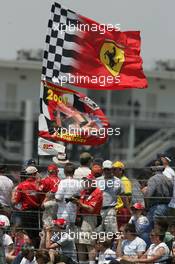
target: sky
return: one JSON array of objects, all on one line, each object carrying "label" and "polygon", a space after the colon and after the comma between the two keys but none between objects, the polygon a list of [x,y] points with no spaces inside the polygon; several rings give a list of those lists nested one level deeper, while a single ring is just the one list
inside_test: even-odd
[{"label": "sky", "polygon": [[[101,23],[112,24],[120,24],[121,30],[140,30],[142,39],[142,55],[145,68],[153,67],[153,65],[156,60],[175,59],[175,54],[174,50],[175,44],[175,17],[174,13],[175,7],[175,0],[100,0],[59,0],[58,2],[68,8]],[[44,44],[50,10],[53,1],[49,0],[22,0],[10,1],[0,0],[0,30],[1,34],[0,51],[0,59],[16,59],[16,51],[20,49],[32,49],[43,48]]]}]

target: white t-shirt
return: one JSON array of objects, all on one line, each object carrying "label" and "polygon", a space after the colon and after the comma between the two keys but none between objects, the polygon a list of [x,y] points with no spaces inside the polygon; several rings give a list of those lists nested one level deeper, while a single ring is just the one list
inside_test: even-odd
[{"label": "white t-shirt", "polygon": [[135,256],[139,254],[137,253],[145,252],[146,248],[146,244],[144,240],[138,237],[137,236],[134,240],[130,241],[131,240],[126,240],[122,241],[122,253],[127,256]]},{"label": "white t-shirt", "polygon": [[73,202],[66,202],[65,199],[67,198],[71,198],[71,197],[76,195],[80,195],[81,189],[82,191],[82,186],[80,181],[76,179],[71,178],[67,178],[62,180],[61,180],[57,191],[55,195],[55,197],[57,200],[61,200],[58,202],[58,205],[57,218],[63,218],[69,222],[71,223],[75,223],[77,210],[77,205],[72,203]]},{"label": "white t-shirt", "polygon": [[85,166],[81,166],[75,170],[74,177],[76,179],[82,179],[83,177],[87,177],[91,172],[90,168]]},{"label": "white t-shirt", "polygon": [[102,253],[100,251],[98,259],[98,264],[107,264],[112,260],[107,260],[107,258],[113,257],[111,258],[116,258],[116,254],[113,250],[109,249],[106,249],[106,251]]},{"label": "white t-shirt", "polygon": [[[167,245],[163,242],[159,244],[157,245],[153,244],[152,243],[148,249],[147,253],[147,257],[148,259],[155,255],[156,255],[156,251],[160,248],[164,248],[165,254],[155,262],[153,263],[158,264],[159,264],[160,260],[162,264],[162,261],[166,260],[169,256],[170,251]],[[166,264],[166,261],[165,262]]]},{"label": "white t-shirt", "polygon": [[21,264],[37,264],[36,258],[34,257],[35,258],[31,261],[30,261],[24,257],[23,258],[20,263]]},{"label": "white t-shirt", "polygon": [[12,245],[13,244],[13,240],[12,239],[8,234],[4,234],[3,237],[3,244],[5,252],[5,255],[8,254],[8,246]]},{"label": "white t-shirt", "polygon": [[173,180],[173,177],[175,177],[175,171],[169,166],[168,166],[164,169],[163,173],[165,176],[171,180]]},{"label": "white t-shirt", "polygon": [[1,203],[6,206],[10,206],[11,204],[11,196],[14,184],[13,184],[12,180],[11,180],[6,176],[0,175],[0,203]]}]

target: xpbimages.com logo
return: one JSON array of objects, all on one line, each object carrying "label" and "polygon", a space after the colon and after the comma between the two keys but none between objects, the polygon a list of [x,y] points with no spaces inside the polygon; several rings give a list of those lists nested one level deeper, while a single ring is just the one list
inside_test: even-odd
[{"label": "xpbimages.com logo", "polygon": [[81,21],[77,21],[77,23],[71,23],[69,20],[68,24],[60,23],[53,22],[53,29],[54,31],[65,32],[76,32],[74,31],[81,32],[99,32],[99,34],[105,34],[106,31],[110,32],[115,31],[120,31],[120,24],[114,24],[116,25],[108,24],[103,24],[91,23],[92,24],[83,23],[79,22]]},{"label": "xpbimages.com logo", "polygon": [[87,137],[92,136],[96,136],[100,138],[105,138],[107,136],[119,136],[121,133],[120,128],[114,128],[108,127],[110,128],[105,128],[103,127],[98,129],[94,127],[82,127],[78,128],[72,127],[68,127],[70,128],[60,128],[55,130],[54,133],[58,133],[60,135],[58,136],[64,137],[66,135],[73,136],[77,136],[77,135],[81,136],[85,136]]},{"label": "xpbimages.com logo", "polygon": [[99,84],[99,86],[104,87],[107,85],[112,84],[119,84],[120,82],[120,75],[115,76],[115,77],[110,75],[106,76],[102,75],[99,76],[93,75],[91,77],[87,76],[82,76],[84,75],[78,76],[80,75],[75,75],[68,73],[68,74],[61,76],[59,76],[59,78],[54,76],[52,79],[52,81],[54,84],[58,84],[62,86],[62,85],[67,83],[72,84],[78,83],[83,84]]}]

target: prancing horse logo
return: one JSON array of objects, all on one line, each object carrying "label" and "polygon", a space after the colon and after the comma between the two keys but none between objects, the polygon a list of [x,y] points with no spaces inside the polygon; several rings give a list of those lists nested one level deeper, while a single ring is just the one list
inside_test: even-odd
[{"label": "prancing horse logo", "polygon": [[115,76],[119,75],[120,72],[123,64],[125,60],[124,51],[124,47],[119,47],[115,42],[110,40],[106,40],[103,44],[100,51],[100,60],[112,75]]}]

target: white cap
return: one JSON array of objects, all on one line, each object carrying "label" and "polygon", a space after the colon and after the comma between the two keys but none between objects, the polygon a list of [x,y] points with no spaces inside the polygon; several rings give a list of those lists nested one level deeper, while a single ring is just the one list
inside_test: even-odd
[{"label": "white cap", "polygon": [[37,168],[33,166],[28,166],[30,167],[27,167],[25,171],[27,175],[28,173],[28,175],[38,172]]},{"label": "white cap", "polygon": [[10,226],[10,222],[7,216],[3,215],[0,215],[0,222],[3,223],[4,223],[4,227],[9,227]]},{"label": "white cap", "polygon": [[112,167],[112,162],[109,160],[105,160],[103,163],[102,167],[104,168],[102,169],[109,168],[107,169],[112,169],[113,165]]}]

